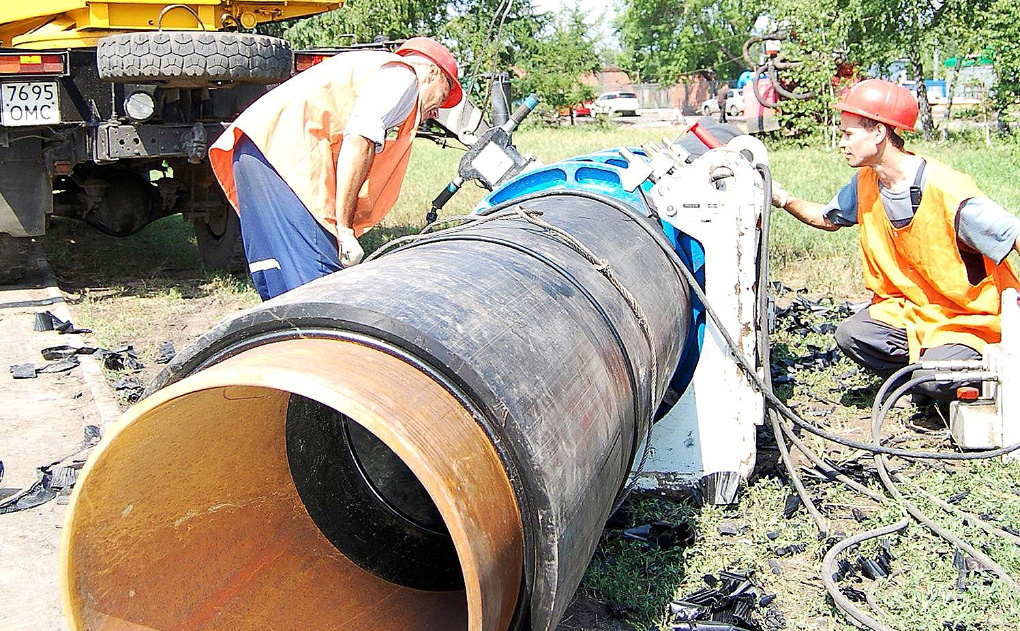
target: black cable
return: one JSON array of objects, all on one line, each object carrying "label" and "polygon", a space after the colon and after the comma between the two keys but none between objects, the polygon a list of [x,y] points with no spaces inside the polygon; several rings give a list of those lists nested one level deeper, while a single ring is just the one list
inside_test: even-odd
[{"label": "black cable", "polygon": [[821,576],[824,585],[836,605],[858,623],[876,631],[893,631],[891,628],[870,617],[852,603],[840,590],[834,578],[835,571],[834,562],[838,555],[847,549],[864,541],[900,531],[906,528],[911,521],[905,517],[894,524],[863,532],[841,540],[832,546],[824,556],[821,566]]},{"label": "black cable", "polygon": [[[757,164],[756,168],[762,176],[765,183],[765,203],[762,220],[762,232],[758,264],[759,346],[762,362],[765,367],[765,382],[768,387],[768,392],[772,392],[770,346],[768,338],[768,254],[771,212],[771,172],[765,164]],[[821,536],[826,536],[828,527],[805,488],[792,462],[785,444],[784,435],[807,457],[825,472],[828,468],[819,456],[797,437],[772,406],[767,406],[767,411],[781,456],[799,497],[811,515]],[[836,586],[832,563],[841,551],[853,544],[853,538],[842,540],[828,552],[822,565],[823,584],[835,604],[848,616],[872,631],[893,631],[857,607]],[[835,478],[883,504],[886,498],[837,471]],[[908,525],[909,521],[904,518],[901,522],[878,530],[882,534],[900,530]],[[870,538],[870,533],[864,533],[864,538]]]},{"label": "black cable", "polygon": [[885,380],[879,390],[876,396],[874,405],[878,406],[884,403],[888,391],[901,379],[908,374],[920,367],[920,363],[911,363],[896,371]]},{"label": "black cable", "polygon": [[[768,282],[769,276],[768,253],[770,229],[772,190],[772,182],[771,173],[767,165],[759,163],[754,166],[763,178],[764,206],[757,261],[757,274],[756,295],[759,321],[757,344],[760,362],[763,366],[764,382],[769,391],[772,391],[771,372],[770,345],[768,339]],[[817,508],[792,460],[780,423],[779,416],[772,407],[766,405],[765,413],[772,426],[780,456],[798,496],[812,518],[819,532],[824,537],[828,532],[828,524]]]},{"label": "black cable", "polygon": [[725,329],[718,315],[706,301],[705,293],[698,285],[691,272],[681,264],[676,268],[683,276],[704,306],[707,313],[723,337],[735,359],[743,369],[746,377],[765,395],[769,402],[783,415],[799,427],[821,437],[836,443],[870,452],[919,459],[944,459],[967,460],[985,459],[1002,455],[1020,449],[1020,442],[997,449],[965,453],[957,452],[935,452],[900,449],[879,446],[847,438],[808,423],[776,397],[772,391],[768,389],[747,358],[740,352],[739,348]]},{"label": "black cable", "polygon": [[[939,525],[905,497],[897,488],[886,467],[885,456],[877,453],[874,459],[879,476],[884,486],[909,514],[931,531],[966,552],[1008,584],[1016,593],[1020,594],[1020,587],[1008,572],[987,555]],[[872,418],[872,441],[877,445],[880,441],[881,426],[898,398],[918,385],[939,380],[934,374],[911,379],[896,389],[887,401],[873,411]]]}]

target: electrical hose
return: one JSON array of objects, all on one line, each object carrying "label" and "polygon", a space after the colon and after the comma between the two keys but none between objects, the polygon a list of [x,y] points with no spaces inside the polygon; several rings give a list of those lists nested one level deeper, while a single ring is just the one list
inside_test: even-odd
[{"label": "electrical hose", "polygon": [[[987,555],[939,525],[905,497],[895,485],[886,467],[885,455],[876,453],[875,461],[879,476],[884,486],[909,514],[929,530],[968,553],[1009,585],[1019,595],[1020,587],[1008,572]],[[874,410],[872,417],[872,441],[877,446],[881,439],[881,426],[898,397],[920,384],[936,381],[939,379],[932,375],[928,375],[911,379],[894,390],[890,398]]]}]

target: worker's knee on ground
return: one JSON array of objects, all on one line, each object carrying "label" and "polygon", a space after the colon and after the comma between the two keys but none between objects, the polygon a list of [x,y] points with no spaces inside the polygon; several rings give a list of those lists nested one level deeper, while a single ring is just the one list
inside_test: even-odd
[{"label": "worker's knee on ground", "polygon": [[855,318],[849,318],[838,325],[834,334],[836,343],[840,351],[845,355],[856,361],[859,356],[857,350],[859,342],[863,332],[859,323]]}]

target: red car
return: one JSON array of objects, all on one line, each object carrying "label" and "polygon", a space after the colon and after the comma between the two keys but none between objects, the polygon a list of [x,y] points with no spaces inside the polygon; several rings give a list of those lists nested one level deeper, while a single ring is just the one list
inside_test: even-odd
[{"label": "red car", "polygon": [[575,116],[593,116],[590,107],[592,101],[584,101],[586,102],[579,103],[570,108],[565,107],[558,110],[558,114],[561,116],[569,116],[571,108],[573,111]]}]

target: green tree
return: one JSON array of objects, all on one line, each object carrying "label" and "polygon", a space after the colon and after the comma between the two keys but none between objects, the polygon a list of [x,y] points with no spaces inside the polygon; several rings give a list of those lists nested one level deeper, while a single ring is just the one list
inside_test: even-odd
[{"label": "green tree", "polygon": [[995,95],[996,108],[1001,118],[1020,98],[1020,22],[1016,19],[1020,12],[1020,0],[995,0],[985,14],[982,22],[983,30],[986,35],[986,42],[994,51],[993,63],[998,80]]},{"label": "green tree", "polygon": [[578,103],[594,97],[594,88],[581,82],[582,76],[599,70],[601,66],[600,58],[596,50],[595,40],[585,20],[587,15],[576,6],[562,11],[539,37],[534,52],[523,65],[524,74],[517,81],[521,93],[535,92],[545,104],[555,109],[569,108],[573,124],[573,107]]},{"label": "green tree", "polygon": [[698,70],[710,70],[722,78],[736,77],[745,67],[741,57],[742,44],[751,36],[752,27],[765,5],[764,0],[691,0],[684,2],[676,0],[627,0],[617,20],[625,68],[637,74],[642,81],[672,82],[682,74]]},{"label": "green tree", "polygon": [[[784,113],[797,110],[824,107],[836,97],[835,91],[831,89],[832,71],[835,61],[841,59],[856,67],[859,73],[868,74],[885,67],[895,59],[907,59],[909,77],[918,84],[919,128],[929,138],[935,131],[925,84],[925,66],[935,48],[959,50],[966,40],[961,29],[985,31],[980,25],[991,3],[1004,0],[942,0],[938,2],[927,0],[853,0],[837,3],[832,0],[770,0],[769,13],[782,23],[787,24],[794,37],[793,47],[806,56],[815,58],[810,68],[805,67],[798,78],[823,95],[828,95],[828,101],[783,107]],[[982,38],[973,38],[974,43],[980,42]],[[1014,9],[1018,0],[1011,0]]]},{"label": "green tree", "polygon": [[313,17],[296,20],[280,25],[268,25],[273,34],[286,38],[297,48],[332,47],[361,42],[369,42],[380,35],[388,39],[398,39],[418,35],[436,35],[445,20],[450,0],[347,0],[343,7]]},{"label": "green tree", "polygon": [[486,91],[484,77],[494,72],[510,71],[527,66],[531,57],[536,52],[541,34],[553,17],[549,14],[535,11],[530,0],[519,1],[503,0],[459,0],[451,6],[451,16],[440,30],[444,40],[448,43],[464,69],[465,87],[472,88],[472,97],[483,98]]},{"label": "green tree", "polygon": [[945,0],[935,4],[927,0],[861,0],[860,37],[851,43],[851,49],[857,58],[875,64],[885,64],[896,58],[907,59],[910,78],[916,83],[919,108],[919,129],[927,137],[933,137],[935,128],[925,83],[925,61],[931,58],[930,52],[937,46],[946,47],[948,42],[958,41],[960,25],[977,24],[978,16],[988,8],[989,0]]}]

